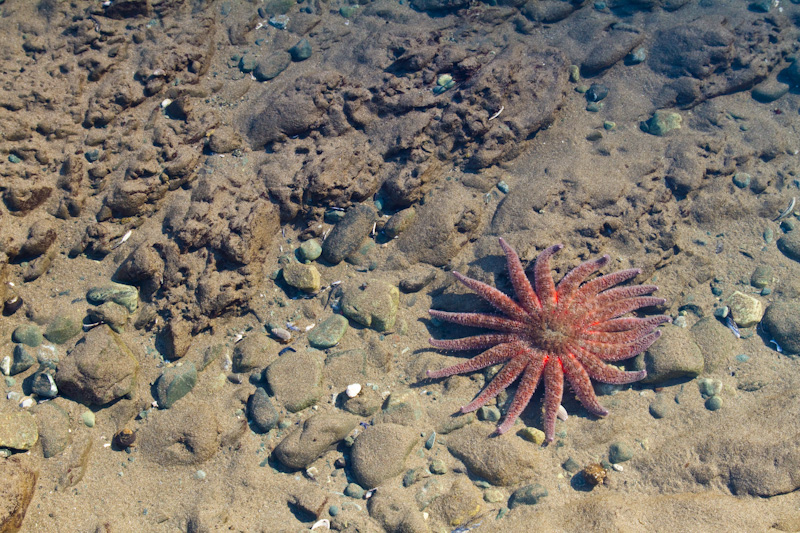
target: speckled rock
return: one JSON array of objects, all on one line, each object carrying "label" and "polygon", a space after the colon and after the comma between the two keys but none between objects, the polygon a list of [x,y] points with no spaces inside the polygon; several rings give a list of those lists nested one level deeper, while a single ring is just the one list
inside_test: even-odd
[{"label": "speckled rock", "polygon": [[382,281],[370,281],[360,285],[350,284],[343,289],[341,304],[343,314],[356,322],[381,332],[390,330],[394,327],[399,303],[399,289],[395,286]]},{"label": "speckled rock", "polygon": [[348,435],[358,423],[358,417],[345,413],[323,413],[315,415],[306,420],[302,425],[291,432],[278,444],[273,453],[276,458],[286,467],[296,470],[304,468],[310,464],[331,447]]},{"label": "speckled rock", "polygon": [[705,363],[703,355],[689,332],[681,328],[673,326],[661,327],[662,334],[661,338],[643,353],[635,357],[633,366],[635,370],[647,369],[647,375],[641,383],[660,383],[672,380],[683,379],[691,379],[703,372]]},{"label": "speckled rock", "polygon": [[277,402],[291,412],[297,412],[313,405],[318,401],[322,393],[322,386],[321,388],[323,363],[322,357],[308,350],[295,353],[287,352],[267,367],[265,371],[265,377],[268,382]]},{"label": "speckled rock", "polygon": [[86,297],[88,302],[94,305],[100,305],[108,301],[112,301],[126,308],[130,313],[134,313],[138,306],[138,289],[133,286],[113,283],[105,286],[95,287],[88,290]]},{"label": "speckled rock", "polygon": [[405,469],[405,462],[420,440],[418,433],[410,428],[395,424],[379,424],[366,428],[356,439],[351,451],[351,465],[354,476],[361,486],[369,488],[376,487],[385,481],[401,474]]},{"label": "speckled rock", "polygon": [[1,413],[0,414],[0,448],[9,448],[17,450],[29,450],[35,445],[38,439],[38,430],[34,416],[30,412],[23,410],[15,410]]},{"label": "speckled rock", "polygon": [[794,300],[789,301],[783,300],[778,300],[769,306],[766,311],[763,318],[763,325],[765,329],[778,344],[785,354],[796,354],[800,353],[800,301]]},{"label": "speckled rock", "polygon": [[726,299],[726,305],[730,308],[730,312],[734,320],[739,327],[753,327],[759,322],[763,316],[764,310],[763,304],[759,299],[739,291],[736,291]]},{"label": "speckled rock", "polygon": [[521,505],[535,505],[542,499],[548,496],[547,488],[537,483],[524,486],[514,491],[511,496],[509,502],[509,507],[512,509]]},{"label": "speckled rock", "polygon": [[106,326],[99,326],[86,333],[68,356],[60,362],[55,380],[61,393],[87,405],[103,405],[129,394],[134,388],[138,374],[139,366],[136,358],[133,353],[120,337]]},{"label": "speckled rock", "polygon": [[321,278],[318,269],[312,264],[307,264],[291,261],[283,267],[282,271],[283,277],[287,284],[298,289],[308,293],[315,293],[319,291],[321,286]]},{"label": "speckled rock", "polygon": [[494,426],[472,424],[452,432],[448,435],[447,446],[450,453],[463,462],[471,475],[481,478],[494,485],[501,486],[513,485],[533,476],[539,459],[539,450],[532,450],[530,444],[518,438],[488,438],[494,430]]}]

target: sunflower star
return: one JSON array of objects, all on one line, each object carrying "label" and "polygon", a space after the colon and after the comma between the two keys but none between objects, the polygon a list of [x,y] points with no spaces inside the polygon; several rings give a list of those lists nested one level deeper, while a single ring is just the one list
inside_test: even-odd
[{"label": "sunflower star", "polygon": [[581,264],[567,273],[556,286],[550,271],[550,258],[564,246],[554,245],[541,252],[534,264],[532,286],[516,252],[501,237],[499,241],[506,256],[509,275],[517,301],[496,288],[453,271],[456,278],[506,316],[476,313],[447,312],[431,309],[430,314],[435,318],[453,323],[500,331],[452,340],[429,339],[436,348],[456,350],[488,349],[469,360],[440,370],[427,372],[428,378],[439,378],[475,371],[500,363],[507,363],[472,402],[461,408],[461,413],[474,412],[521,376],[516,393],[503,421],[495,432],[500,435],[510,429],[532,397],[540,380],[544,375],[544,422],[546,442],[554,441],[556,417],[561,403],[565,375],[577,398],[586,409],[597,416],[605,416],[609,412],[599,404],[589,378],[611,384],[628,384],[646,377],[646,370],[630,372],[621,370],[605,363],[627,359],[647,349],[662,333],[655,328],[672,319],[664,315],[642,318],[622,315],[643,307],[663,305],[666,300],[649,295],[658,288],[654,285],[615,286],[640,274],[641,269],[627,269],[585,280],[610,261],[608,254]]}]

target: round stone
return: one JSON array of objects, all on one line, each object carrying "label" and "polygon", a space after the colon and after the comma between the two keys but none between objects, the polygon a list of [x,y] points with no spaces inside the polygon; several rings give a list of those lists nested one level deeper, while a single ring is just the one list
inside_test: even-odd
[{"label": "round stone", "polygon": [[705,405],[706,409],[713,411],[719,410],[722,407],[723,401],[721,397],[716,395],[710,397],[706,400]]},{"label": "round stone", "polygon": [[618,441],[611,444],[609,448],[609,461],[613,464],[621,463],[630,460],[633,456],[633,449],[627,444],[624,442]]}]

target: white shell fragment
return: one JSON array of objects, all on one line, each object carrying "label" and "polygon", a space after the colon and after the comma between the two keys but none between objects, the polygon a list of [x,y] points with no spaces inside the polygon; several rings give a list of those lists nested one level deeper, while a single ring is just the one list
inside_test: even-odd
[{"label": "white shell fragment", "polygon": [[563,406],[564,405],[559,405],[558,411],[557,414],[557,418],[562,421],[566,421],[568,418],[568,414],[566,410]]},{"label": "white shell fragment", "polygon": [[361,384],[357,383],[354,383],[347,386],[345,392],[349,398],[353,398],[357,396],[361,392],[362,388]]}]

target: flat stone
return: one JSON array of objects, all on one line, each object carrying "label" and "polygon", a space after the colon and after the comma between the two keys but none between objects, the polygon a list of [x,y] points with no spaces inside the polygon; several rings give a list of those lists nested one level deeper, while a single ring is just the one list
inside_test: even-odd
[{"label": "flat stone", "polygon": [[310,345],[318,349],[324,349],[332,347],[338,344],[348,329],[349,324],[347,319],[341,315],[335,314],[326,319],[310,331],[307,338]]},{"label": "flat stone", "polygon": [[375,487],[387,480],[400,475],[406,470],[405,463],[408,457],[419,442],[419,434],[411,428],[395,424],[386,423],[367,427],[356,439],[351,450],[351,465],[353,474],[360,485],[369,488]]},{"label": "flat stone", "polygon": [[127,395],[134,389],[139,369],[138,362],[133,353],[119,336],[106,326],[99,326],[86,333],[68,356],[59,364],[55,379],[61,393],[87,405],[103,405]]},{"label": "flat stone", "polygon": [[298,289],[308,293],[315,293],[319,291],[321,286],[321,277],[317,268],[312,264],[308,264],[291,261],[283,267],[282,271],[283,277],[287,284]]},{"label": "flat stone", "polygon": [[657,136],[663,136],[673,130],[681,128],[682,118],[680,114],[673,112],[669,112],[662,110],[657,110],[651,118],[644,122],[640,123],[640,128],[645,132]]},{"label": "flat stone", "polygon": [[548,492],[546,488],[537,483],[524,486],[514,491],[511,496],[509,502],[509,507],[512,509],[521,505],[535,505],[542,499],[548,496]]},{"label": "flat stone", "polygon": [[494,430],[494,426],[472,424],[452,432],[447,437],[447,449],[466,466],[471,476],[481,478],[496,486],[506,486],[516,484],[533,477],[539,457],[539,450],[531,448],[530,444],[512,435],[507,435],[496,438],[488,438]]},{"label": "flat stone", "polygon": [[754,297],[743,293],[739,291],[736,291],[726,299],[726,304],[730,309],[731,314],[734,320],[739,327],[752,327],[762,320],[764,309],[762,302]]},{"label": "flat stone", "polygon": [[267,81],[275,78],[279,75],[290,65],[292,58],[290,53],[283,51],[278,52],[256,59],[252,69],[253,74],[258,81]]},{"label": "flat stone", "polygon": [[166,369],[159,378],[156,385],[156,397],[159,407],[165,409],[172,407],[177,401],[189,393],[193,389],[196,384],[198,376],[196,368],[194,364],[190,362],[189,363],[181,364]]},{"label": "flat stone", "polygon": [[302,469],[309,465],[326,451],[343,439],[355,428],[359,420],[356,416],[340,412],[338,413],[321,413],[308,418],[302,425],[291,432],[278,444],[273,453],[276,458],[285,466],[294,470]]},{"label": "flat stone", "polygon": [[71,339],[81,333],[82,329],[80,322],[71,316],[64,314],[55,317],[48,325],[45,331],[44,336],[47,340],[55,344],[63,344]]},{"label": "flat stone", "polygon": [[296,352],[287,352],[267,367],[265,371],[265,376],[277,402],[291,412],[297,412],[317,403],[322,393],[321,383],[322,379],[323,361],[321,357],[309,351]]},{"label": "flat stone", "polygon": [[635,370],[647,370],[647,375],[641,383],[660,383],[672,380],[689,380],[699,375],[704,369],[705,360],[698,346],[687,331],[674,325],[659,329],[663,332],[661,338],[647,350],[635,358],[633,366]]},{"label": "flat stone", "polygon": [[34,416],[30,412],[23,410],[17,410],[9,412],[0,413],[0,448],[4,447],[19,450],[29,450],[35,445],[38,439],[38,430]]},{"label": "flat stone", "polygon": [[380,332],[391,330],[394,326],[399,302],[399,288],[386,282],[373,280],[361,285],[350,285],[344,289],[341,302],[342,311],[344,315],[356,322]]},{"label": "flat stone", "polygon": [[275,344],[260,333],[252,333],[235,345],[232,359],[234,372],[241,373],[249,372],[256,369],[260,370],[266,368],[276,357],[275,351],[269,349],[270,343]]},{"label": "flat stone", "polygon": [[633,450],[627,443],[620,441],[615,441],[609,447],[609,461],[613,464],[624,462],[630,460],[634,454]]},{"label": "flat stone", "polygon": [[696,322],[689,330],[692,334],[692,338],[700,349],[704,359],[704,372],[713,373],[728,365],[732,356],[736,353],[737,339],[727,327],[714,317],[704,317]]}]

